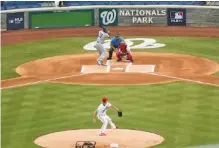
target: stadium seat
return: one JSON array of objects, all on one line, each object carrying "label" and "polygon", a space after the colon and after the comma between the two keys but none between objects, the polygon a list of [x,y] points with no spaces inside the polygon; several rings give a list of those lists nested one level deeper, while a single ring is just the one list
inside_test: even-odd
[{"label": "stadium seat", "polygon": [[122,1],[112,1],[111,0],[110,5],[121,5],[122,3]]},{"label": "stadium seat", "polygon": [[65,5],[68,6],[79,6],[79,2],[77,1],[65,1]]},{"label": "stadium seat", "polygon": [[132,2],[130,1],[124,1],[123,0],[122,5],[132,5]]},{"label": "stadium seat", "polygon": [[156,5],[156,1],[145,1],[144,4],[147,5]]},{"label": "stadium seat", "polygon": [[5,10],[5,6],[1,6],[1,10]]},{"label": "stadium seat", "polygon": [[93,2],[92,5],[106,5],[105,2],[106,1],[91,1]]},{"label": "stadium seat", "polygon": [[93,4],[92,1],[79,1],[79,5],[83,6],[84,5],[92,5]]},{"label": "stadium seat", "polygon": [[132,1],[132,4],[135,5],[145,5],[144,1]]},{"label": "stadium seat", "polygon": [[157,3],[155,4],[160,5],[166,5],[171,4],[171,1],[157,1]]},{"label": "stadium seat", "polygon": [[16,2],[14,1],[5,1],[5,5],[6,9],[16,9],[17,7]]}]

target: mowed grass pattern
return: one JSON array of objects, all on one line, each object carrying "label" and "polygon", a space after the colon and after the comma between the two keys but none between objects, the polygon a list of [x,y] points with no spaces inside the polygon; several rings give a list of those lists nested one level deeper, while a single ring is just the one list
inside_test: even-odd
[{"label": "mowed grass pattern", "polygon": [[[218,144],[219,136],[219,106],[219,89],[218,87],[187,83],[178,82],[176,83],[151,85],[141,86],[128,86],[120,87],[116,86],[112,87],[106,86],[88,86],[55,84],[49,84],[49,83],[10,89],[2,90],[2,147],[7,148],[38,148],[32,141],[39,136],[53,132],[73,129],[94,128],[101,128],[101,123],[92,124],[92,118],[93,112],[99,104],[101,97],[105,95],[109,97],[110,101],[124,111],[124,118],[118,118],[116,112],[112,110],[107,111],[121,128],[136,129],[157,133],[165,138],[165,142],[156,148],[179,148],[189,146],[212,144]],[[18,76],[14,70],[19,65],[29,61],[58,55],[80,53],[96,52],[94,51],[86,51],[81,48],[87,43],[95,40],[95,38],[64,38],[62,39],[52,39],[6,46],[2,47],[2,79],[12,78]],[[218,39],[204,38],[186,38],[164,37],[153,37],[160,43],[166,43],[165,47],[154,49],[135,50],[137,51],[181,53],[204,57],[219,62],[219,44]]]},{"label": "mowed grass pattern", "polygon": [[201,145],[218,142],[219,134],[219,121],[218,114],[219,110],[218,106],[219,102],[219,90],[217,87],[183,83],[171,83],[164,85],[139,86],[119,87],[85,86],[79,86],[59,84],[46,84],[36,85],[13,89],[4,90],[2,94],[2,146],[5,148],[13,148],[11,147],[22,148],[26,147],[31,148],[37,147],[33,143],[34,139],[41,135],[64,130],[90,128],[100,128],[102,123],[92,124],[92,116],[94,111],[100,103],[101,97],[105,95],[109,98],[111,103],[123,110],[124,114],[122,118],[117,117],[117,113],[113,110],[108,110],[108,113],[112,118],[121,128],[136,129],[157,133],[161,135],[165,138],[165,142],[158,148],[174,148],[195,145]]}]

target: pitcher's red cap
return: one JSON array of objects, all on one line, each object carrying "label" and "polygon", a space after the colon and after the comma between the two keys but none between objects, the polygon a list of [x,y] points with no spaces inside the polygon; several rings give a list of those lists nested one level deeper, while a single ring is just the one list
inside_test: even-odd
[{"label": "pitcher's red cap", "polygon": [[102,99],[102,103],[103,101],[104,103],[108,101],[109,100],[105,97],[103,97]]}]

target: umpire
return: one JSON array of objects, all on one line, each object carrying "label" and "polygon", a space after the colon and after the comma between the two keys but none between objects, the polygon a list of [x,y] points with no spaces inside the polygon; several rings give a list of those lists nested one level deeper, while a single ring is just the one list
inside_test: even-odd
[{"label": "umpire", "polygon": [[113,51],[118,48],[118,47],[123,40],[124,42],[124,38],[119,35],[121,34],[117,33],[115,37],[112,39],[110,43],[109,56],[107,59],[107,60],[111,60],[112,59]]}]

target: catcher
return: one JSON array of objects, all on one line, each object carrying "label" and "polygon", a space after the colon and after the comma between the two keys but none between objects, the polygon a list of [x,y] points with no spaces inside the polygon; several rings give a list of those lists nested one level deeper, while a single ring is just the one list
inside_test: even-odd
[{"label": "catcher", "polygon": [[125,42],[126,41],[122,41],[120,44],[116,53],[117,59],[118,62],[123,60],[121,59],[125,57],[126,59],[127,60],[128,60],[133,63],[134,61],[133,62],[133,57],[131,53],[131,50],[130,50]]},{"label": "catcher", "polygon": [[121,117],[122,117],[122,111],[121,111],[117,108],[109,103],[107,98],[105,96],[103,99],[102,97],[102,102],[94,113],[93,120],[93,122],[96,122],[96,117],[98,117],[98,118],[103,124],[100,131],[99,136],[106,136],[105,132],[107,128],[108,122],[113,130],[114,129],[118,128],[112,121],[110,117],[107,115],[106,114],[107,109],[111,107],[116,110],[117,110],[118,116]]}]

